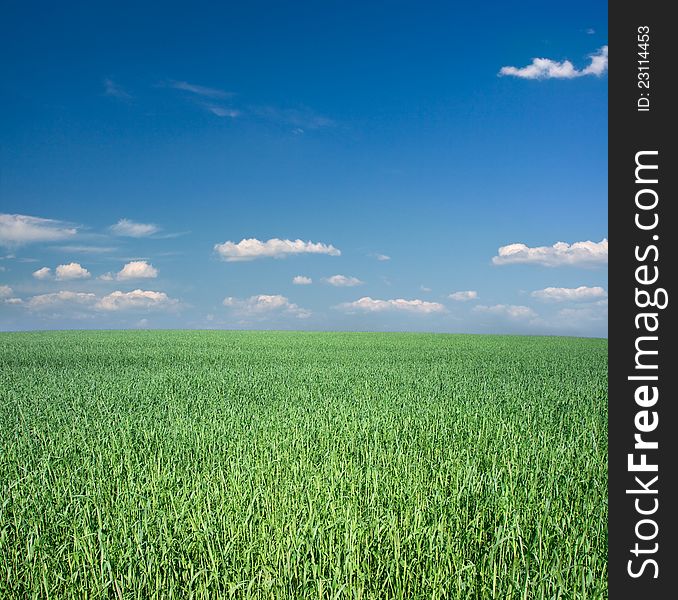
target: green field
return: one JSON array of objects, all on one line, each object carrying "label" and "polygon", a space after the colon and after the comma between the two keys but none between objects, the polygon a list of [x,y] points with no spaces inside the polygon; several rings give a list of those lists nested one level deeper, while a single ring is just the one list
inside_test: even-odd
[{"label": "green field", "polygon": [[110,332],[0,333],[0,598],[441,598],[607,598],[607,341],[598,339],[422,334],[259,332]]}]

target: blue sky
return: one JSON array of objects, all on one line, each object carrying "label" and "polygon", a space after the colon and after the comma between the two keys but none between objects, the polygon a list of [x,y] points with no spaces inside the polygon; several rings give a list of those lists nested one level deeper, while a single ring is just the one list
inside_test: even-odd
[{"label": "blue sky", "polygon": [[198,3],[8,3],[0,20],[0,128],[0,329],[145,327],[384,330],[607,336],[607,2],[572,2],[563,7],[536,3],[298,2]]}]

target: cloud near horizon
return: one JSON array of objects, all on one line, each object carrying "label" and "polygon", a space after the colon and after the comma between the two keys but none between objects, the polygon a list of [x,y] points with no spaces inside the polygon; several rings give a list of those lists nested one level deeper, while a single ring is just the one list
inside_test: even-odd
[{"label": "cloud near horizon", "polygon": [[499,72],[499,76],[511,76],[526,79],[542,80],[547,79],[571,79],[590,75],[600,77],[608,70],[608,46],[606,45],[589,55],[590,61],[589,65],[580,70],[576,69],[568,59],[560,62],[545,58],[534,58],[530,65],[520,68],[509,66],[502,67]]},{"label": "cloud near horizon", "polygon": [[495,265],[518,264],[536,264],[549,267],[568,265],[573,266],[590,266],[606,264],[608,260],[608,240],[604,239],[599,242],[585,241],[570,244],[563,242],[557,242],[553,246],[529,247],[521,242],[499,247],[497,256],[493,257],[492,261]]},{"label": "cloud near horizon", "polygon": [[367,313],[394,312],[400,311],[409,313],[424,314],[441,313],[446,311],[445,307],[441,303],[424,301],[419,299],[407,300],[399,298],[386,300],[376,299],[369,297],[363,297],[358,300],[351,302],[342,303],[337,307],[348,313],[362,312]]},{"label": "cloud near horizon", "polygon": [[0,213],[0,244],[7,247],[16,246],[32,243],[57,241],[69,238],[77,233],[77,228],[62,221],[19,214]]},{"label": "cloud near horizon", "polygon": [[128,292],[116,291],[98,298],[96,294],[89,292],[76,292],[67,290],[51,293],[35,295],[29,298],[25,303],[26,308],[33,311],[48,310],[64,310],[72,309],[111,312],[129,310],[154,310],[158,309],[171,310],[179,307],[180,303],[176,300],[169,297],[164,292],[148,291],[138,289]]},{"label": "cloud near horizon", "polygon": [[277,294],[274,295],[260,294],[244,299],[240,299],[232,297],[226,297],[221,304],[232,309],[239,315],[249,317],[265,317],[274,314],[286,314],[303,319],[311,316],[311,311],[300,307],[297,304],[291,303],[287,297]]},{"label": "cloud near horizon", "polygon": [[513,305],[497,304],[492,306],[482,305],[478,305],[473,308],[474,312],[489,314],[499,316],[505,316],[514,319],[537,318],[537,313],[532,308],[520,305]]},{"label": "cloud near horizon", "polygon": [[214,249],[222,260],[229,262],[248,261],[261,258],[282,258],[289,255],[304,254],[324,254],[332,256],[338,256],[342,253],[331,244],[307,242],[298,239],[294,240],[274,238],[264,242],[254,238],[248,238],[236,243],[231,241],[227,241],[221,244],[215,244]]}]

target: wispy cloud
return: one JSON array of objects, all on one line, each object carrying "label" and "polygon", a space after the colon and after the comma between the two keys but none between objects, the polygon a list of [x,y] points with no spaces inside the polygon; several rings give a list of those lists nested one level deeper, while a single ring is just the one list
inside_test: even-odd
[{"label": "wispy cloud", "polygon": [[512,319],[518,319],[537,318],[537,313],[532,308],[520,305],[513,305],[497,304],[492,306],[478,305],[473,309],[475,312],[508,317]]},{"label": "wispy cloud", "polygon": [[229,262],[246,261],[262,258],[282,258],[290,255],[303,254],[324,254],[334,256],[338,256],[342,253],[331,244],[315,243],[308,241],[272,238],[265,242],[254,238],[244,239],[237,243],[230,241],[215,245],[214,249],[222,259]]},{"label": "wispy cloud", "polygon": [[606,45],[589,56],[590,60],[589,64],[583,69],[576,69],[568,59],[560,62],[545,58],[534,58],[531,64],[521,68],[510,66],[503,66],[499,72],[499,76],[512,76],[525,79],[571,79],[589,75],[601,77],[608,69],[608,46]]},{"label": "wispy cloud", "polygon": [[598,286],[592,287],[580,286],[576,288],[548,287],[540,290],[532,291],[531,296],[545,301],[560,302],[572,301],[577,302],[586,302],[598,300],[607,297],[607,291],[602,287]]},{"label": "wispy cloud", "polygon": [[49,250],[55,250],[61,252],[87,254],[102,254],[114,252],[118,250],[116,247],[104,246],[74,245],[65,245],[61,246],[51,246]]},{"label": "wispy cloud", "polygon": [[77,228],[62,221],[19,214],[0,213],[0,245],[10,247],[33,243],[57,241],[69,238],[77,233]]},{"label": "wispy cloud", "polygon": [[116,98],[120,100],[130,101],[132,97],[125,89],[110,78],[106,78],[104,81],[104,94],[107,96]]},{"label": "wispy cloud", "polygon": [[445,306],[436,302],[430,302],[419,299],[408,300],[399,298],[386,300],[376,299],[369,297],[363,297],[355,301],[339,304],[338,308],[348,313],[355,313],[359,312],[368,313],[397,312],[404,312],[416,314],[428,314],[445,312]]},{"label": "wispy cloud", "polygon": [[238,110],[213,104],[201,104],[206,110],[214,115],[222,118],[224,117],[235,118],[239,117],[242,113]]},{"label": "wispy cloud", "polygon": [[302,133],[306,130],[315,130],[335,126],[335,121],[327,117],[321,115],[307,108],[283,108],[271,106],[250,107],[250,112],[256,116],[269,121],[294,127],[296,133]]},{"label": "wispy cloud", "polygon": [[465,302],[475,300],[478,298],[478,292],[474,290],[467,290],[465,291],[459,291],[449,294],[449,298],[456,301],[461,302]]},{"label": "wispy cloud", "polygon": [[311,316],[311,311],[300,307],[296,303],[291,303],[287,297],[280,295],[272,295],[260,294],[244,299],[240,299],[232,297],[226,297],[223,301],[223,305],[232,309],[239,315],[249,317],[264,317],[276,314],[281,315],[289,315],[299,318],[307,318]]},{"label": "wispy cloud", "polygon": [[6,285],[0,285],[0,298],[5,298],[13,296],[13,290],[10,286]]},{"label": "wispy cloud", "polygon": [[346,276],[339,274],[337,274],[323,279],[324,282],[336,287],[352,287],[364,284],[364,282],[357,278],[352,276]]},{"label": "wispy cloud", "polygon": [[184,91],[200,96],[208,98],[225,99],[233,97],[235,93],[219,89],[205,86],[191,83],[184,81],[170,81],[167,86],[177,90]]},{"label": "wispy cloud", "polygon": [[570,244],[563,242],[557,242],[553,246],[529,247],[521,242],[499,247],[497,256],[493,257],[492,261],[495,265],[518,264],[537,264],[550,267],[567,265],[574,266],[590,266],[606,264],[608,260],[608,240],[604,239],[599,242],[585,241]]},{"label": "wispy cloud", "polygon": [[148,224],[140,223],[124,218],[110,227],[111,232],[119,236],[131,237],[138,238],[150,236],[160,231],[160,227],[152,223]]}]

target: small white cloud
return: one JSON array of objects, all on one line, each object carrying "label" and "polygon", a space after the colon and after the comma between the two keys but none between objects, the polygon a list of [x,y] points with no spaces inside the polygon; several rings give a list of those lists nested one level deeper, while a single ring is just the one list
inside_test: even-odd
[{"label": "small white cloud", "polygon": [[300,318],[307,318],[311,315],[311,311],[300,307],[295,304],[290,302],[285,296],[260,294],[244,299],[229,297],[224,298],[223,305],[232,309],[240,315],[251,317],[263,317],[275,314],[288,314]]},{"label": "small white cloud", "polygon": [[[72,262],[70,263],[57,266],[55,271],[57,280],[62,281],[77,279],[85,279],[91,276],[90,272],[78,263]],[[38,270],[42,272],[42,269]]]},{"label": "small white cloud", "polygon": [[534,58],[531,64],[525,67],[519,68],[512,66],[505,66],[500,69],[499,75],[504,76],[512,76],[525,79],[571,79],[588,75],[601,76],[607,71],[608,65],[608,47],[606,44],[593,54],[589,55],[590,61],[589,65],[583,69],[577,70],[569,60],[565,60],[560,62],[544,58]]},{"label": "small white cloud", "polygon": [[548,287],[541,290],[536,290],[531,293],[532,296],[541,300],[557,302],[572,301],[592,301],[601,299],[606,297],[607,293],[605,289],[599,286],[592,287],[580,286],[576,288]]},{"label": "small white cloud", "polygon": [[141,279],[156,278],[158,275],[158,270],[146,261],[140,260],[142,261],[132,261],[124,265],[122,269],[117,273],[116,278],[119,281],[135,279]]},{"label": "small white cloud", "polygon": [[254,260],[260,258],[280,258],[296,254],[324,254],[338,257],[342,252],[330,244],[306,242],[299,239],[293,240],[274,238],[264,242],[254,238],[244,239],[237,243],[230,241],[215,245],[214,249],[222,259],[229,262]]},{"label": "small white cloud", "polygon": [[594,28],[589,28],[586,30],[586,34],[590,35],[594,35],[596,33]]},{"label": "small white cloud", "polygon": [[233,93],[218,89],[195,84],[192,84],[185,81],[172,81],[167,85],[174,89],[190,92],[190,93],[209,98],[218,98],[223,99],[231,97],[234,95]]},{"label": "small white cloud", "polygon": [[388,261],[392,258],[390,256],[383,254],[376,254],[375,257],[378,261]]},{"label": "small white cloud", "polygon": [[77,229],[61,221],[18,214],[0,213],[0,245],[9,247],[32,243],[63,240],[76,234]]},{"label": "small white cloud", "polygon": [[498,304],[493,306],[477,305],[473,310],[480,313],[490,314],[500,316],[506,316],[512,319],[536,318],[537,316],[536,312],[530,307],[518,305],[512,305]]},{"label": "small white cloud", "polygon": [[292,279],[293,284],[298,285],[308,285],[312,284],[312,278],[306,276],[298,275]]},{"label": "small white cloud", "polygon": [[219,117],[225,117],[236,118],[241,115],[240,111],[234,109],[211,104],[206,104],[202,106],[209,112]]},{"label": "small white cloud", "polygon": [[33,277],[39,280],[45,280],[51,278],[52,275],[51,270],[49,267],[43,267],[33,272]]},{"label": "small white cloud", "polygon": [[468,290],[466,291],[458,291],[450,294],[449,297],[451,299],[460,302],[465,302],[477,299],[478,297],[478,292],[474,290]]},{"label": "small white cloud", "polygon": [[96,300],[96,295],[92,293],[88,293],[67,291],[61,291],[54,293],[37,295],[30,298],[27,303],[27,307],[32,310],[54,309],[55,308],[70,306],[83,306],[92,305]]},{"label": "small white cloud", "polygon": [[521,242],[499,247],[497,256],[493,257],[492,261],[495,265],[518,264],[537,264],[550,267],[566,265],[596,265],[608,263],[608,240],[604,239],[599,242],[585,241],[570,244],[563,242],[559,242],[549,247],[529,247]]},{"label": "small white cloud", "polygon": [[124,88],[109,78],[104,80],[104,94],[107,96],[116,98],[122,100],[130,100],[132,97]]},{"label": "small white cloud", "polygon": [[422,283],[419,288],[421,292],[430,293],[432,290],[432,288],[425,286]]},{"label": "small white cloud", "polygon": [[0,298],[7,298],[12,296],[13,295],[13,291],[11,287],[7,285],[0,285]]},{"label": "small white cloud", "polygon": [[11,297],[9,298],[5,298],[4,300],[4,304],[11,305],[19,305],[23,304],[23,300],[21,298],[15,297]]},{"label": "small white cloud", "polygon": [[401,299],[391,299],[387,300],[373,299],[370,297],[363,297],[358,300],[352,302],[342,303],[338,307],[348,313],[362,312],[369,313],[394,312],[399,311],[411,313],[423,314],[440,313],[445,312],[445,308],[442,304],[435,302],[430,302],[418,299],[409,300]]},{"label": "small white cloud", "polygon": [[116,224],[112,225],[110,229],[115,235],[138,238],[151,236],[161,230],[156,224],[150,224],[138,223],[124,218],[119,220]]},{"label": "small white cloud", "polygon": [[139,289],[129,292],[115,291],[101,298],[96,305],[97,309],[105,311],[114,311],[140,309],[172,309],[178,307],[178,301],[169,297],[164,292],[150,291],[146,291]]},{"label": "small white cloud", "polygon": [[360,285],[364,283],[364,282],[357,278],[352,276],[346,276],[339,274],[322,279],[322,280],[332,286],[339,287],[352,287]]},{"label": "small white cloud", "polygon": [[98,279],[102,281],[114,281],[115,277],[113,273],[109,272],[99,275]]}]

